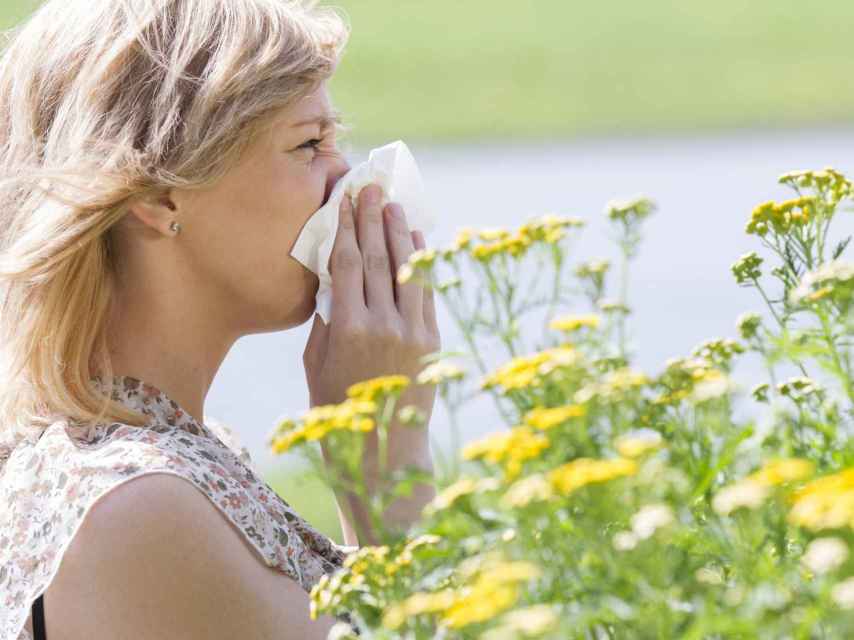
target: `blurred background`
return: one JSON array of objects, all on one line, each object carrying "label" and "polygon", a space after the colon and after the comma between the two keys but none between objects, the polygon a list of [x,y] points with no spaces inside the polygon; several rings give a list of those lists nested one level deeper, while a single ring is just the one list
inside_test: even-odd
[{"label": "blurred background", "polygon": [[[336,3],[352,25],[352,36],[330,91],[352,131],[342,145],[353,166],[367,159],[370,149],[400,139],[407,143],[418,161],[440,226],[426,238],[430,246],[448,245],[459,226],[514,228],[543,213],[583,216],[589,223],[572,249],[572,260],[616,257],[601,210],[608,199],[644,193],[661,207],[645,226],[645,240],[631,273],[632,340],[637,367],[653,375],[669,357],[687,355],[696,344],[713,337],[735,337],[735,319],[742,311],[763,311],[755,293],[737,287],[728,268],[744,252],[761,248],[742,229],[755,203],[787,194],[775,181],[783,171],[831,166],[850,174],[854,168],[854,4],[849,0],[719,0],[709,3],[668,0],[533,0],[519,4],[486,0],[342,0]],[[306,461],[291,454],[275,457],[266,449],[265,438],[280,417],[298,417],[309,405],[301,358],[310,324],[288,332],[241,338],[225,361],[207,398],[206,413],[230,424],[249,449],[266,480],[313,524],[339,542],[343,541],[332,496],[307,469]],[[504,426],[490,403],[474,402],[459,414],[461,444]],[[438,403],[430,426],[436,452],[451,453],[449,415]],[[36,2],[1,0],[0,26],[7,28],[26,18]],[[439,317],[445,350],[465,349],[448,313],[440,304]],[[839,236],[854,232],[854,213],[845,213],[837,224]],[[748,391],[761,372],[749,362],[740,374]],[[539,325],[524,325],[536,339]]]}]

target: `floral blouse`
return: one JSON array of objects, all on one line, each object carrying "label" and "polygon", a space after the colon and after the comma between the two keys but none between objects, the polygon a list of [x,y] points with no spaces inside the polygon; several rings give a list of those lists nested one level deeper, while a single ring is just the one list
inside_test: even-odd
[{"label": "floral blouse", "polygon": [[[45,591],[58,570],[63,555],[93,504],[114,487],[145,474],[170,472],[194,484],[246,538],[262,562],[295,579],[307,593],[322,575],[339,569],[347,553],[357,548],[338,545],[307,523],[259,477],[246,450],[228,427],[206,417],[202,425],[160,390],[140,380],[125,376],[116,376],[112,388],[112,398],[151,417],[146,428],[116,423],[84,428],[69,425],[68,421],[56,421],[35,441],[23,441],[10,452],[0,453],[0,639],[31,640],[27,625],[32,604]],[[108,393],[99,377],[92,380],[101,392]]]}]

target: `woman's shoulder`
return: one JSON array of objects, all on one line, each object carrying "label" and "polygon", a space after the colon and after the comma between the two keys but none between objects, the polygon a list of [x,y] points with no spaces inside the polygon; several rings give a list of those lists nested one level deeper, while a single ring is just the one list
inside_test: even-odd
[{"label": "woman's shoulder", "polygon": [[0,475],[0,637],[16,638],[25,621],[30,604],[44,591],[55,574],[66,551],[94,505],[131,480],[155,474],[168,476],[154,482],[184,483],[196,499],[205,499],[236,530],[262,563],[287,575],[308,591],[323,573],[329,573],[342,564],[344,553],[340,547],[308,524],[216,435],[216,428],[195,434],[171,425],[154,425],[143,428],[115,423],[84,436],[67,428],[67,424],[55,423],[38,440],[15,448]]},{"label": "woman's shoulder", "polygon": [[[151,637],[193,637],[222,638],[244,636],[271,637],[281,631],[283,624],[329,628],[334,619],[311,624],[308,618],[308,596],[294,582],[254,561],[254,549],[192,485],[170,474],[146,474],[116,488],[96,503],[70,546],[47,595],[49,613],[63,622],[63,630],[73,637],[93,637],[107,626],[117,636],[134,635],[144,628]],[[103,610],[97,621],[92,619],[91,610]],[[321,637],[319,631],[298,637]],[[78,586],[85,581],[88,587],[82,594]],[[157,610],[158,616],[152,621],[148,612]]]}]

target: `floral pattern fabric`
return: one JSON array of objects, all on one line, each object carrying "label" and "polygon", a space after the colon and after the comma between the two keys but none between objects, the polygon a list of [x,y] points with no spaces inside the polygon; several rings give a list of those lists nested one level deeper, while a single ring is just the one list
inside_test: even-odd
[{"label": "floral pattern fabric", "polygon": [[34,442],[24,441],[0,458],[0,638],[31,640],[25,627],[34,601],[45,591],[58,570],[63,555],[93,504],[110,490],[127,481],[150,473],[167,473],[182,477],[197,487],[245,537],[263,562],[293,578],[307,593],[322,575],[337,570],[352,547],[339,545],[307,523],[282,498],[259,477],[246,450],[228,427],[206,416],[202,425],[156,387],[129,376],[116,376],[110,391],[99,378],[92,379],[100,391],[152,418],[144,428],[114,422],[83,429],[62,421],[55,422]]}]

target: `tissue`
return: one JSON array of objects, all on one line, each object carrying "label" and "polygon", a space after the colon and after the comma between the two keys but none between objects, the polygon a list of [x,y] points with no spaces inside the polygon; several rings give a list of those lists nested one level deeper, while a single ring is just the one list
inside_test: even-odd
[{"label": "tissue", "polygon": [[319,277],[319,286],[316,298],[316,311],[325,323],[329,325],[332,294],[329,261],[338,228],[340,203],[345,196],[351,198],[354,215],[357,211],[358,195],[363,187],[371,183],[378,183],[383,189],[381,204],[382,208],[391,201],[402,205],[410,231],[428,233],[435,228],[436,221],[425,201],[424,187],[420,172],[413,156],[405,143],[399,140],[370,151],[368,160],[353,168],[338,180],[327,202],[309,218],[296,241],[290,255]]}]

